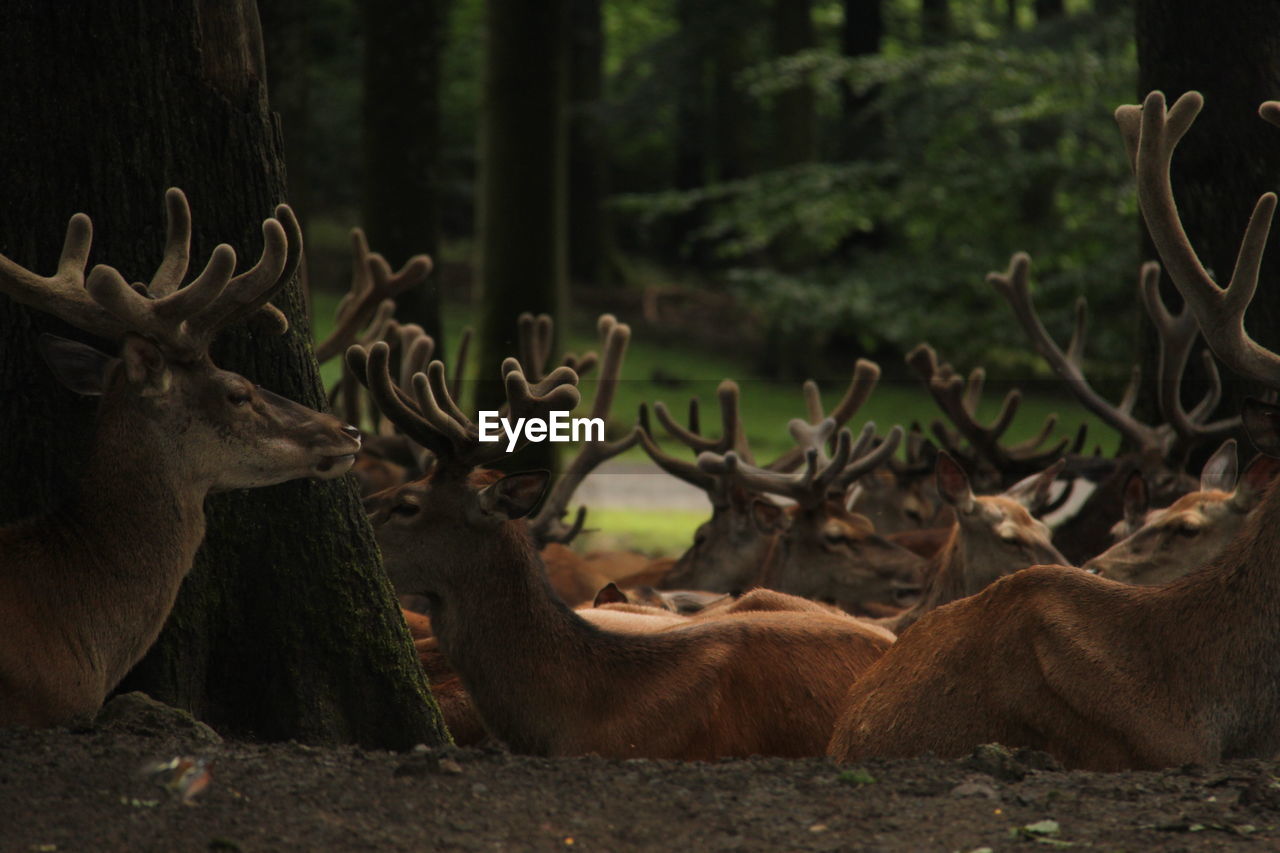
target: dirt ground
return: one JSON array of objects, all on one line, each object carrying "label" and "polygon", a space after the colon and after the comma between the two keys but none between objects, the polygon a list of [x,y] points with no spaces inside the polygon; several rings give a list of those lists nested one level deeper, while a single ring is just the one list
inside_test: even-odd
[{"label": "dirt ground", "polygon": [[[845,769],[822,759],[758,759],[684,764],[668,761],[528,758],[493,749],[419,749],[410,753],[224,741],[189,719],[137,705],[92,726],[53,730],[0,730],[0,851],[549,850],[1032,850],[1059,846],[1105,850],[1181,850],[1249,846],[1256,850],[1280,849],[1280,763],[1253,761],[1143,773],[1103,774],[1057,771],[1048,756],[983,748],[963,761],[875,761]],[[143,768],[183,755],[209,761],[208,785],[188,802]]]}]

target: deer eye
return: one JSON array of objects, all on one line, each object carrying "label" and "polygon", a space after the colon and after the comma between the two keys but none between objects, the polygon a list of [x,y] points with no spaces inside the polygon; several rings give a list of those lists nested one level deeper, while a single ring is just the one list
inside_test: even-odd
[{"label": "deer eye", "polygon": [[1195,525],[1187,524],[1183,524],[1178,527],[1177,530],[1178,535],[1183,537],[1190,538],[1198,535],[1200,531],[1200,527]]},{"label": "deer eye", "polygon": [[242,389],[236,389],[228,392],[227,399],[230,404],[237,407],[247,404],[251,399],[251,393]]},{"label": "deer eye", "polygon": [[415,504],[406,502],[402,502],[395,505],[391,508],[391,513],[403,517],[413,517],[419,513],[420,507]]}]

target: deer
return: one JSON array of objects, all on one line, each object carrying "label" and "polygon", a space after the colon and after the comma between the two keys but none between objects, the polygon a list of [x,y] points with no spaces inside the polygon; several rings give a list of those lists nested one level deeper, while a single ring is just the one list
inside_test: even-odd
[{"label": "deer", "polygon": [[[434,638],[468,692],[488,730],[515,751],[529,754],[698,759],[755,754],[790,756],[822,752],[845,689],[892,641],[888,631],[843,617],[780,612],[748,613],[702,623],[675,621],[664,631],[634,633],[600,629],[555,597],[523,519],[531,512],[548,484],[547,472],[524,472],[501,476],[483,469],[506,453],[502,445],[480,443],[478,429],[448,393],[439,361],[413,377],[411,392],[392,382],[387,345],[378,342],[368,349],[353,346],[346,355],[355,374],[364,376],[374,402],[404,433],[433,451],[436,462],[428,477],[396,489],[371,519],[380,544],[385,543],[387,573],[397,592],[426,595]],[[511,416],[537,417],[578,405],[577,374],[562,366],[532,385],[514,358],[501,366]]]},{"label": "deer", "polygon": [[1126,451],[1101,467],[1096,459],[1074,458],[1069,463],[1072,472],[1086,466],[1095,486],[1075,515],[1057,524],[1069,558],[1080,563],[1107,548],[1109,530],[1122,516],[1125,486],[1135,471],[1143,477],[1155,502],[1166,504],[1195,489],[1196,481],[1183,472],[1188,457],[1198,446],[1219,442],[1238,434],[1241,426],[1239,417],[1210,420],[1221,398],[1221,381],[1209,351],[1201,353],[1209,388],[1204,397],[1188,411],[1178,390],[1199,334],[1195,319],[1188,311],[1174,315],[1161,300],[1158,285],[1161,267],[1150,261],[1140,268],[1137,284],[1140,299],[1157,335],[1158,347],[1156,394],[1160,421],[1151,425],[1140,421],[1132,414],[1142,373],[1136,365],[1120,403],[1114,405],[1094,389],[1084,373],[1083,366],[1088,307],[1083,297],[1076,302],[1074,329],[1064,352],[1045,330],[1029,293],[1030,257],[1021,251],[1013,256],[1005,273],[990,273],[986,279],[1009,303],[1033,348],[1085,408],[1121,435]]},{"label": "deer", "polygon": [[[760,503],[760,495],[736,480],[702,469],[697,463],[680,459],[662,451],[654,441],[642,411],[640,445],[662,470],[705,491],[712,505],[712,516],[695,531],[694,541],[659,584],[668,589],[686,588],[738,594],[757,584],[765,561],[777,549],[778,527],[777,523],[760,524],[762,508],[768,511],[770,502]],[[725,379],[716,390],[721,417],[721,436],[715,440],[700,435],[697,399],[690,401],[688,429],[680,425],[661,402],[655,403],[652,411],[669,435],[696,453],[724,454],[731,451],[750,464],[754,459],[741,424],[740,391],[736,381]],[[856,360],[850,381],[840,400],[829,414],[824,412],[818,383],[808,379],[802,387],[809,424],[818,424],[829,416],[838,429],[852,417],[875,389],[881,369],[868,359]],[[763,467],[770,472],[787,472],[801,463],[803,451],[796,447]]]},{"label": "deer", "polygon": [[[1280,638],[1276,613],[1280,582],[1274,569],[1280,549],[1280,490],[1270,487],[1231,545],[1206,564],[1162,586],[1134,586],[1065,567],[1036,566],[1001,579],[982,592],[927,614],[853,685],[828,751],[838,762],[931,753],[952,758],[990,741],[1047,751],[1069,768],[1100,770],[1150,769],[1239,758],[1272,758],[1280,748]],[[1116,114],[1136,176],[1139,206],[1159,255],[1215,356],[1236,373],[1272,389],[1280,388],[1280,355],[1259,345],[1244,329],[1244,315],[1256,289],[1261,259],[1276,204],[1276,194],[1264,193],[1253,210],[1229,281],[1224,288],[1204,269],[1185,232],[1173,198],[1170,169],[1174,150],[1204,102],[1198,93],[1186,93],[1168,110],[1162,93],[1154,92],[1139,106],[1121,106]],[[1280,456],[1280,407],[1249,399],[1241,412],[1243,427],[1259,451]],[[1280,127],[1280,102],[1264,103],[1261,117]]]},{"label": "deer", "polygon": [[[795,503],[789,512],[768,503],[756,502],[757,525],[778,532],[777,546],[770,552],[757,577],[760,585],[786,593],[834,603],[851,612],[877,615],[880,607],[894,607],[904,593],[915,591],[927,563],[922,557],[879,536],[865,517],[843,509],[843,497],[853,482],[886,461],[896,450],[904,432],[897,426],[877,446],[874,423],[865,425],[856,443],[847,428],[836,432],[836,421],[830,417],[815,426],[797,418],[787,425],[805,455],[802,468],[787,475],[746,463],[734,450],[723,454],[706,451],[699,455],[697,465],[703,472],[721,476],[749,491],[783,496]],[[833,435],[837,438],[834,452],[829,458],[823,449]]]},{"label": "deer", "polygon": [[205,534],[204,498],[209,492],[266,486],[302,477],[331,481],[347,472],[361,444],[357,428],[277,395],[213,364],[207,350],[222,328],[254,316],[270,331],[284,332],[288,321],[269,301],[296,273],[302,234],[290,208],[281,204],[263,224],[264,249],[255,266],[235,276],[236,252],[225,244],[215,247],[204,270],[185,287],[191,234],[190,210],[184,193],[173,187],[166,192],[167,236],[162,259],[149,283],[130,285],[116,269],[101,263],[85,274],[92,237],[92,220],[81,212],[70,218],[56,273],[45,278],[0,255],[0,291],[20,304],[54,316],[95,337],[118,344],[117,356],[52,334],[39,337],[37,345],[55,377],[74,392],[101,397],[90,454],[73,493],[56,510],[0,528],[0,616],[7,640],[0,647],[0,725],[53,726],[91,715],[157,638]]}]

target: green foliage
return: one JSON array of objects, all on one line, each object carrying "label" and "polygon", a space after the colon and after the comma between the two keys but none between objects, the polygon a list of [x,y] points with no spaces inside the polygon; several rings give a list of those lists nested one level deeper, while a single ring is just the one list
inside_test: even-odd
[{"label": "green foliage", "polygon": [[[1136,63],[1129,19],[1080,15],[1023,33],[926,49],[895,42],[881,55],[852,60],[820,48],[753,67],[739,82],[759,100],[805,80],[818,89],[830,148],[842,157],[683,192],[633,194],[618,198],[618,207],[645,228],[681,212],[700,211],[702,223],[686,240],[709,249],[723,267],[731,286],[783,330],[859,341],[867,350],[904,349],[927,339],[950,361],[981,361],[993,368],[1040,369],[1010,311],[984,281],[985,272],[1005,267],[1012,252],[1026,249],[1034,258],[1037,302],[1050,331],[1065,340],[1076,295],[1088,296],[1094,328],[1089,355],[1124,372],[1134,322],[1137,219],[1131,180],[1111,111],[1133,98]],[[850,120],[840,116],[842,87],[870,101]]]}]

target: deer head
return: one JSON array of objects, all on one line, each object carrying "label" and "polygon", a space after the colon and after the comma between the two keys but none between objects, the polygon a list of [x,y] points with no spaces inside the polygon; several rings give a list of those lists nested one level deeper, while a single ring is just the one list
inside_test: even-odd
[{"label": "deer head", "polygon": [[236,252],[224,244],[215,248],[205,270],[186,286],[192,220],[183,192],[170,188],[165,197],[168,227],[163,260],[148,284],[129,284],[115,268],[100,264],[84,275],[93,232],[89,218],[81,213],[71,218],[56,274],[43,278],[0,256],[0,291],[21,303],[52,314],[98,337],[121,342],[118,357],[86,345],[47,334],[40,339],[41,351],[57,378],[77,393],[103,396],[100,419],[105,424],[128,421],[113,440],[145,444],[148,452],[174,466],[195,485],[213,490],[264,486],[300,477],[335,478],[349,469],[360,444],[358,430],[329,415],[316,412],[258,387],[240,375],[215,367],[208,354],[209,344],[229,325],[256,314],[281,333],[288,323],[269,301],[295,273],[301,250],[301,233],[290,209],[282,204],[263,224],[264,250],[256,265],[235,276]]}]

